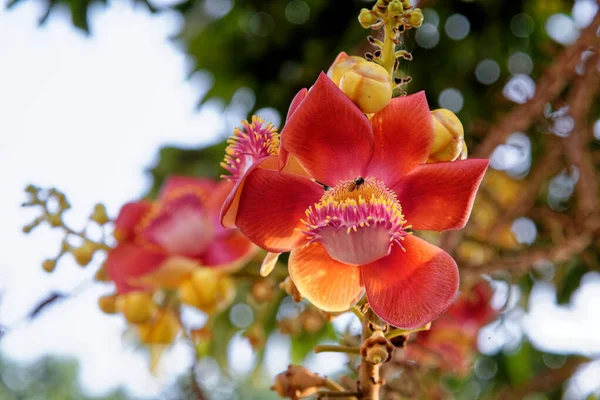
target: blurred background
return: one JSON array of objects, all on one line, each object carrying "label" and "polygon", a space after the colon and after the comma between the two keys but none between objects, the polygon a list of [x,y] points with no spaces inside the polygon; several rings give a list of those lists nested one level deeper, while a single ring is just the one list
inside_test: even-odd
[{"label": "blurred background", "polygon": [[[182,342],[170,348],[155,376],[148,370],[148,357],[128,335],[122,318],[101,314],[96,303],[107,287],[92,283],[93,268],[84,269],[69,261],[50,276],[40,268],[41,262],[56,251],[59,236],[46,226],[27,238],[21,228],[33,219],[30,210],[20,208],[27,183],[56,187],[65,192],[74,206],[68,217],[75,223],[85,219],[95,203],[102,201],[113,216],[126,201],[155,194],[163,179],[172,173],[219,177],[225,139],[240,121],[255,112],[280,127],[295,91],[310,86],[341,50],[358,55],[371,50],[356,16],[371,1],[281,0],[118,0],[9,0],[0,9],[0,244],[0,399],[73,399],[186,398],[194,350]],[[415,59],[400,63],[401,75],[413,77],[405,89],[410,93],[425,89],[431,109],[448,108],[460,117],[471,154],[491,158],[491,167],[480,191],[469,226],[463,232],[431,238],[456,256],[464,283],[483,274],[496,288],[492,302],[501,315],[479,333],[479,354],[469,378],[451,386],[457,398],[483,398],[491,388],[520,387],[540,376],[554,384],[529,391],[528,399],[585,399],[600,395],[600,265],[598,177],[600,158],[600,108],[595,101],[598,89],[598,2],[594,0],[449,0],[412,2],[424,9],[424,26],[403,36],[403,46]],[[193,373],[215,399],[271,399],[269,378],[307,356],[307,366],[319,373],[336,374],[346,368],[344,356],[309,354],[313,345],[342,333],[352,321],[344,317],[310,338],[285,336],[274,326],[268,331],[266,352],[256,352],[239,332],[252,324],[252,311],[242,302],[233,306],[222,326],[227,340],[213,346],[209,357],[202,358]],[[279,310],[278,321],[302,310],[285,299]],[[200,321],[205,317],[190,311],[186,318]]]}]

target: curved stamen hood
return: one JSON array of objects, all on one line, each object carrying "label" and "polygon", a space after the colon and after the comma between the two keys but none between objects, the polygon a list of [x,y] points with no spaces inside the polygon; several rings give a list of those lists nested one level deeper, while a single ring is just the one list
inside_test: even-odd
[{"label": "curved stamen hood", "polygon": [[364,179],[360,177],[352,181],[341,181],[333,188],[326,191],[318,204],[306,211],[307,218],[303,222],[307,229],[305,233],[310,240],[309,244],[317,241],[322,243],[331,257],[336,260],[350,265],[365,265],[388,255],[394,242],[402,248],[401,240],[410,233],[406,231],[410,226],[406,225],[401,206],[396,197],[395,193],[387,188],[382,182],[370,177]]},{"label": "curved stamen hood", "polygon": [[228,140],[228,145],[224,160],[221,164],[222,167],[231,173],[231,175],[225,175],[221,177],[235,182],[239,180],[250,167],[254,163],[269,156],[274,156],[278,155],[280,139],[276,129],[272,123],[266,123],[260,116],[253,116],[251,122],[245,121],[241,121],[242,128],[236,128],[233,134]]}]

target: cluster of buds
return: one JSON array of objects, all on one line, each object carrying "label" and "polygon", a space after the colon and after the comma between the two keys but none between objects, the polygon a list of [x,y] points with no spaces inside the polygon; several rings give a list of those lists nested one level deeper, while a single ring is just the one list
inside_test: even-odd
[{"label": "cluster of buds", "polygon": [[235,288],[232,278],[228,275],[214,269],[206,268],[197,268],[190,276],[179,285],[178,292],[179,299],[184,303],[195,307],[209,314],[220,312],[229,306],[235,297]]},{"label": "cluster of buds", "polygon": [[[26,207],[39,207],[43,212],[30,223],[23,227],[23,233],[29,233],[42,224],[46,223],[53,228],[59,228],[64,231],[64,235],[59,252],[54,258],[45,259],[42,264],[43,269],[48,272],[53,272],[61,258],[68,253],[72,254],[77,264],[83,267],[89,264],[97,251],[107,251],[110,247],[102,241],[93,240],[88,237],[85,230],[77,231],[67,226],[64,220],[64,213],[72,207],[63,193],[54,188],[44,189],[30,184],[25,190],[28,200],[21,206]],[[104,204],[96,204],[93,211],[89,217],[89,221],[102,227],[110,221],[107,214]],[[72,244],[72,238],[80,243],[77,245]]]},{"label": "cluster of buds", "polygon": [[181,325],[177,316],[178,311],[173,303],[167,298],[159,293],[154,293],[139,291],[134,291],[124,294],[113,294],[100,297],[98,301],[99,308],[105,313],[110,314],[121,313],[130,324],[134,325],[138,333],[140,341],[145,344],[169,344],[174,341],[181,328]]},{"label": "cluster of buds", "polygon": [[282,397],[296,399],[308,397],[314,395],[320,389],[326,386],[326,379],[310,371],[302,366],[289,365],[287,370],[276,376],[275,380],[275,384],[271,389],[277,392]]},{"label": "cluster of buds", "polygon": [[387,22],[393,22],[400,32],[405,29],[416,28],[421,26],[423,19],[422,11],[418,8],[413,7],[410,0],[378,0],[371,10],[365,8],[361,10],[359,17],[359,21],[364,28],[379,29]]},{"label": "cluster of buds", "polygon": [[293,337],[298,337],[304,333],[311,335],[315,334],[321,330],[330,319],[330,315],[327,313],[313,306],[308,306],[296,317],[282,320],[278,323],[281,333],[289,335]]}]

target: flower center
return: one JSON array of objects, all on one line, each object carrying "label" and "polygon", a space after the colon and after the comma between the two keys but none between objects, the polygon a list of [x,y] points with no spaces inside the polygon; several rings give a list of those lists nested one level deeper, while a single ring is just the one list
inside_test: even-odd
[{"label": "flower center", "polygon": [[221,165],[225,169],[232,174],[221,177],[236,182],[251,166],[255,162],[265,158],[265,157],[278,155],[280,139],[276,129],[271,123],[266,123],[261,117],[253,116],[251,122],[245,121],[241,122],[243,128],[236,128],[233,134],[229,139],[225,157]]},{"label": "flower center", "polygon": [[354,265],[363,265],[368,264],[388,255],[394,243],[403,248],[401,242],[410,233],[405,231],[411,227],[406,224],[400,204],[397,199],[395,193],[387,188],[384,183],[371,177],[364,178],[359,177],[354,180],[340,182],[333,188],[326,191],[318,204],[306,211],[307,219],[302,221],[306,227],[305,233],[310,241],[309,244],[317,241],[322,243],[332,258],[343,263]]}]

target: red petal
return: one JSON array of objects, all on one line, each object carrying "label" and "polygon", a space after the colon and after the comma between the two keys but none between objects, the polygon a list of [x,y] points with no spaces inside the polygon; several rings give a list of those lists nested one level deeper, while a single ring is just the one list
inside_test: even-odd
[{"label": "red petal", "polygon": [[283,130],[282,135],[282,147],[295,157],[306,171],[317,180],[329,186],[335,186],[341,179],[353,179],[359,176],[363,176],[367,165],[373,153],[373,136],[371,126],[368,120],[356,105],[342,92],[335,85],[323,72],[313,87],[289,120]]},{"label": "red petal", "polygon": [[[286,121],[287,122],[296,110],[297,108],[307,95],[308,91],[305,87],[296,94],[291,103],[287,114]],[[287,164],[289,158],[289,154],[287,150],[280,145],[279,154],[279,161],[280,169],[283,169]]]},{"label": "red petal", "polygon": [[296,110],[297,108],[302,102],[307,95],[309,89],[303,88],[295,95],[289,107],[288,112],[286,119],[287,122]]},{"label": "red petal", "polygon": [[246,178],[250,172],[251,172],[256,168],[278,169],[278,161],[277,157],[269,157],[251,166],[246,172],[235,184],[235,185],[225,200],[220,213],[220,220],[223,227],[228,228],[234,228],[238,210],[240,197],[244,187]]},{"label": "red petal", "polygon": [[247,263],[253,256],[258,249],[253,243],[236,230],[230,230],[227,235],[216,239],[212,241],[204,254],[200,257],[202,265],[230,269],[236,269]]},{"label": "red petal", "polygon": [[391,188],[397,195],[407,222],[415,230],[430,230],[441,231],[451,229],[461,229],[466,223],[469,217],[477,190],[489,163],[487,159],[470,159],[468,160],[421,165],[412,171],[395,186]]},{"label": "red petal", "polygon": [[237,212],[236,226],[253,242],[264,249],[271,252],[287,252],[306,242],[305,235],[299,230],[304,228],[301,219],[306,217],[305,211],[310,206],[319,201],[323,193],[323,188],[319,185],[306,178],[297,175],[260,168],[256,168],[246,175],[246,183],[242,189]]},{"label": "red petal", "polygon": [[128,282],[133,278],[141,277],[154,271],[159,268],[160,264],[168,258],[164,253],[153,251],[130,242],[119,245],[114,249],[109,252],[106,261],[106,270],[109,278],[115,282],[119,293],[125,293],[132,290],[138,290],[143,288],[133,286]]},{"label": "red petal", "polygon": [[140,201],[138,202],[131,202],[126,204],[122,207],[116,220],[115,221],[114,234],[115,238],[121,242],[133,239],[135,228],[142,218],[148,213],[152,206],[152,201]]},{"label": "red petal", "polygon": [[301,247],[292,251],[289,260],[289,270],[290,276],[301,294],[317,307],[325,311],[335,312],[347,310],[352,306],[362,297],[364,290],[360,282],[360,267],[341,263],[332,259],[328,254],[325,248],[319,243],[314,243],[310,245]]},{"label": "red petal", "polygon": [[398,246],[393,246],[390,255],[368,265],[360,267],[362,281],[364,285],[369,303],[374,312],[385,321],[397,327],[412,329],[425,325],[438,317],[454,302],[458,288],[459,280],[458,269],[453,258],[441,249],[417,237],[411,235],[404,238],[403,245],[406,251]]},{"label": "red petal", "polygon": [[390,188],[411,170],[427,160],[433,141],[433,124],[426,98],[424,91],[412,95],[394,98],[384,109],[371,118],[375,143],[374,155],[368,167],[367,176],[373,176],[383,180]]},{"label": "red petal", "polygon": [[173,193],[183,189],[200,189],[202,192],[209,193],[214,189],[217,184],[217,181],[206,178],[202,178],[186,176],[170,176],[165,181],[161,187],[159,198],[160,200],[164,200],[169,197]]}]

